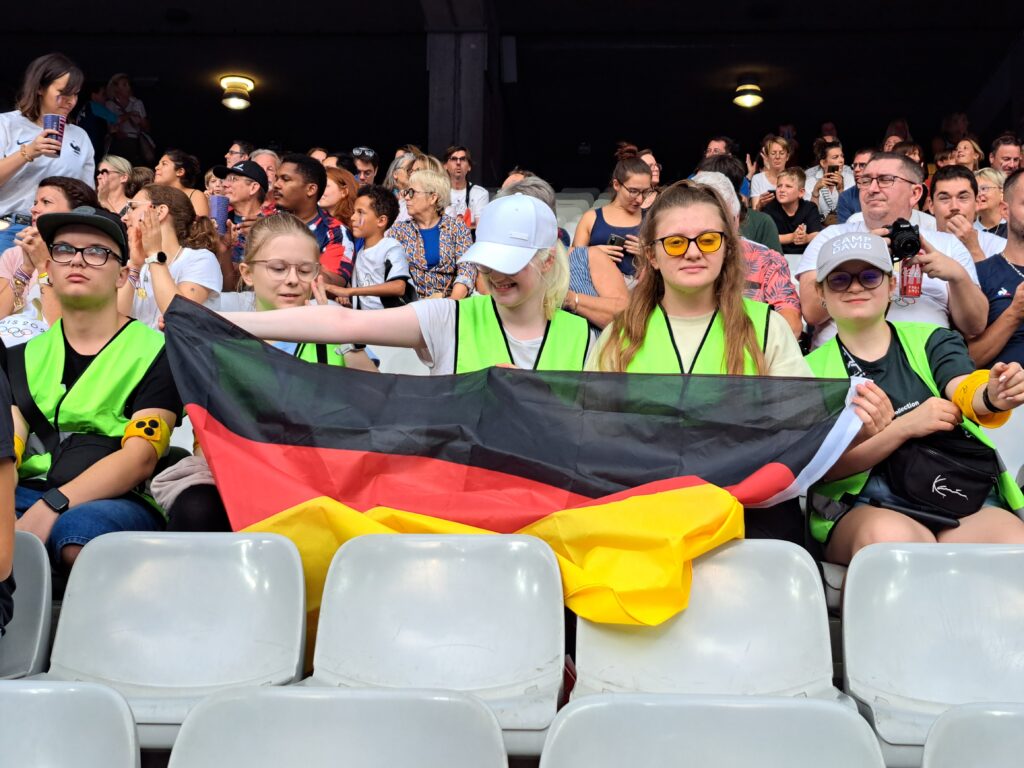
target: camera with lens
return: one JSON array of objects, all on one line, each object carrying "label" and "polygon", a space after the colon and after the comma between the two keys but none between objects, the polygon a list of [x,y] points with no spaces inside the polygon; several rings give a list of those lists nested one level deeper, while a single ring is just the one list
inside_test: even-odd
[{"label": "camera with lens", "polygon": [[919,227],[902,218],[896,220],[886,228],[890,243],[890,252],[894,263],[903,259],[915,257],[921,249],[921,243]]}]

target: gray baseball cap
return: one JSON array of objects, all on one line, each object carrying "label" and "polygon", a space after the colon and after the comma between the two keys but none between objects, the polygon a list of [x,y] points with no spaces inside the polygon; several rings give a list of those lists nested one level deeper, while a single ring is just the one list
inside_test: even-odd
[{"label": "gray baseball cap", "polygon": [[821,284],[830,273],[846,262],[855,261],[863,261],[889,274],[893,273],[893,261],[884,239],[877,235],[866,232],[851,232],[834,237],[824,242],[818,252],[816,281]]}]

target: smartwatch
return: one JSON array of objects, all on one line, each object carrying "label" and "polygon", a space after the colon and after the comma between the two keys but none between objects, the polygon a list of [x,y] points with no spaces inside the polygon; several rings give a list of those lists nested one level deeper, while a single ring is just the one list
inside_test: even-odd
[{"label": "smartwatch", "polygon": [[154,255],[146,258],[145,263],[150,264],[155,263],[159,263],[163,264],[167,262],[167,256],[163,251],[159,251]]},{"label": "smartwatch", "polygon": [[56,513],[61,514],[67,510],[70,505],[69,500],[58,488],[54,488],[47,491],[42,497],[42,501]]}]

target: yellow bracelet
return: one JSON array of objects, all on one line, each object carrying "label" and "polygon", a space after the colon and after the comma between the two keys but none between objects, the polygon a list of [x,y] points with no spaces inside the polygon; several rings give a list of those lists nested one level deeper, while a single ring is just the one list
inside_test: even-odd
[{"label": "yellow bracelet", "polygon": [[975,413],[973,406],[973,402],[975,395],[980,388],[987,387],[990,375],[990,371],[986,369],[980,369],[967,376],[958,386],[952,399],[953,403],[958,406],[965,417],[984,427],[996,428],[1005,424],[1010,419],[1010,412],[992,413],[981,416]]},{"label": "yellow bracelet", "polygon": [[13,438],[16,463],[16,468],[20,468],[22,464],[24,451],[25,451],[25,442],[19,435],[15,434]]}]

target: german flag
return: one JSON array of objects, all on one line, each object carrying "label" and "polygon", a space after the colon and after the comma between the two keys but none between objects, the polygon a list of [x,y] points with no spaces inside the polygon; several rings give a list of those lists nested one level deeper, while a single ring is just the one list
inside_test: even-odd
[{"label": "german flag", "polygon": [[179,296],[166,313],[167,350],[179,389],[235,529],[280,532],[297,542],[306,567],[310,611],[317,610],[327,568],[338,545],[365,533],[424,532],[529,533],[547,540],[560,560],[567,606],[595,621],[655,625],[686,608],[691,559],[743,533],[743,507],[770,506],[801,494],[833,464],[861,426],[847,405],[849,381],[750,377],[541,372],[494,368],[466,375],[425,377],[378,374],[306,363],[268,345],[202,307]]}]

